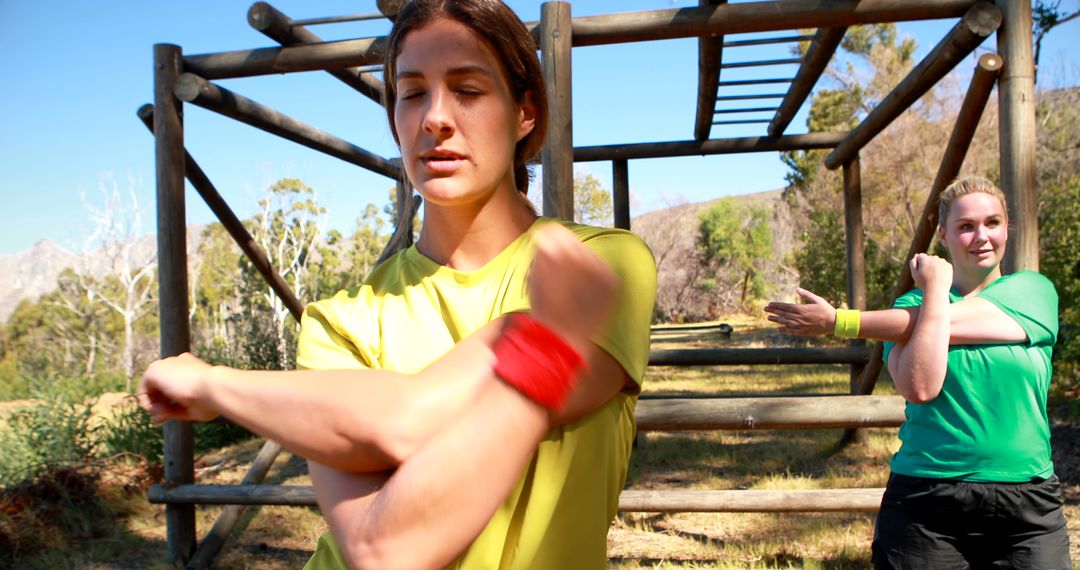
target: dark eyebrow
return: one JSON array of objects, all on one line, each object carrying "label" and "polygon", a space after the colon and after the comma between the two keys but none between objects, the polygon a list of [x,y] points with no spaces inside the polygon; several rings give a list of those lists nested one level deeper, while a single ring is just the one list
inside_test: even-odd
[{"label": "dark eyebrow", "polygon": [[[447,75],[453,76],[462,75],[483,75],[489,77],[493,76],[491,70],[486,67],[478,65],[462,65],[464,66],[453,67],[447,71]],[[423,77],[419,71],[406,69],[399,69],[396,75],[396,80],[398,80]]]}]

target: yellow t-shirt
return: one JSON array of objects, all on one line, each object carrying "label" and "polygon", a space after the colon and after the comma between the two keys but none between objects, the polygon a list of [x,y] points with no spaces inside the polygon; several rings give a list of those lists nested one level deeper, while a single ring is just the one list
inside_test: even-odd
[{"label": "yellow t-shirt", "polygon": [[[643,241],[628,231],[585,226],[561,221],[615,270],[622,281],[611,326],[593,341],[616,360],[635,382],[586,417],[548,431],[518,482],[482,532],[451,568],[486,570],[496,568],[545,569],[602,568],[606,565],[606,537],[625,479],[635,429],[634,410],[649,351],[649,331],[656,289],[655,259]],[[465,273],[437,264],[412,247],[381,264],[356,293],[342,291],[332,298],[308,305],[303,318],[297,360],[302,369],[373,368],[409,373],[419,371],[483,325],[505,313],[528,309],[526,276],[534,254],[528,243],[540,223],[536,223],[482,268]],[[345,568],[329,532],[321,538],[307,569]]]}]

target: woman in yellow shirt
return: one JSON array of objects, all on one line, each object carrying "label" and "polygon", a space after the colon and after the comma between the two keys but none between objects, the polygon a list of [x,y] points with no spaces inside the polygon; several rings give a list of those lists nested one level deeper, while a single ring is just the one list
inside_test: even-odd
[{"label": "woman in yellow shirt", "polygon": [[[323,536],[309,567],[604,568],[607,528],[616,511],[634,433],[633,412],[648,356],[649,330],[656,284],[655,263],[646,245],[628,232],[539,219],[525,196],[529,183],[527,164],[537,156],[547,127],[546,94],[533,38],[509,8],[495,0],[419,0],[405,4],[388,39],[386,68],[386,111],[410,181],[424,198],[424,224],[417,243],[381,264],[360,288],[308,306],[302,321],[297,372],[244,372],[208,366],[189,356],[155,363],[143,382],[161,417],[205,417],[221,413],[307,458],[317,497],[333,536]],[[572,343],[587,363],[562,407],[543,409],[491,373],[492,350],[509,313],[527,311]]]}]

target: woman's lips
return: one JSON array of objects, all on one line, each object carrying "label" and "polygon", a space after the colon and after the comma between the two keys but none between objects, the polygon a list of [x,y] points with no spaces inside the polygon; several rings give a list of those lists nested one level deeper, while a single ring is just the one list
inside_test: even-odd
[{"label": "woman's lips", "polygon": [[421,159],[421,163],[429,170],[436,173],[452,173],[461,167],[464,163],[464,159],[457,157],[425,157]]}]

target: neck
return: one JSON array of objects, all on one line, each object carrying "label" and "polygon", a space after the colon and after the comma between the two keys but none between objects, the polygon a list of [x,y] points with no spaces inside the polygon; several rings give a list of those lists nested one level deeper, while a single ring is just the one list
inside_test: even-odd
[{"label": "neck", "polygon": [[531,226],[537,216],[512,187],[509,191],[498,190],[486,201],[478,205],[472,204],[445,206],[424,201],[424,220],[417,247],[425,256],[442,265],[464,271],[478,269],[495,257]]},{"label": "neck", "polygon": [[954,273],[953,288],[964,297],[977,294],[1002,276],[1001,266],[997,265],[987,272],[981,272],[962,275],[959,273]]}]

